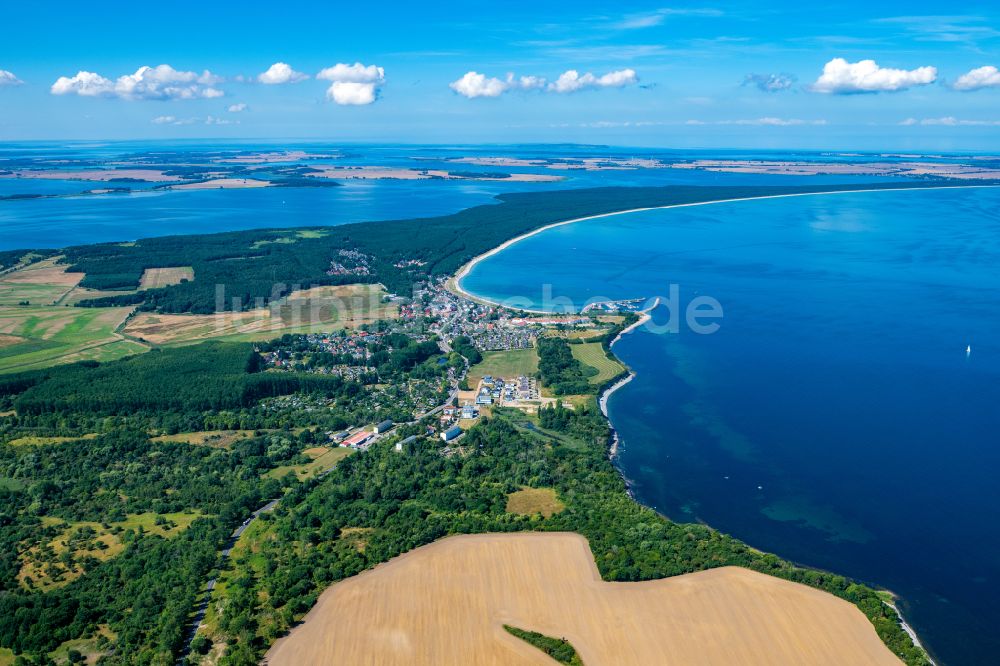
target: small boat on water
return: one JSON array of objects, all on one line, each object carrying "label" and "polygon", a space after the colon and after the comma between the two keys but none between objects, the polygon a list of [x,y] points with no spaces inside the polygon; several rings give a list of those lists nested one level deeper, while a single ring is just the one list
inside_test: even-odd
[{"label": "small boat on water", "polygon": [[971,345],[968,345],[966,351],[967,357],[971,355]]}]

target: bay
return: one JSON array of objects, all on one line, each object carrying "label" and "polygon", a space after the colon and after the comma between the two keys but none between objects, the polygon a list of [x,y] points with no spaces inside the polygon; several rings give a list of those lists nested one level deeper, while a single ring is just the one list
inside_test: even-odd
[{"label": "bay", "polygon": [[[680,521],[702,521],[756,546],[802,563],[884,586],[901,595],[906,616],[942,664],[993,664],[1000,653],[1000,611],[993,600],[1000,591],[1000,488],[996,478],[1000,449],[1000,194],[997,188],[944,191],[856,193],[737,202],[618,215],[551,229],[524,240],[479,263],[462,283],[474,295],[542,305],[543,287],[577,305],[596,297],[621,299],[670,295],[670,285],[678,286],[680,309],[698,295],[715,298],[725,311],[718,333],[699,336],[682,323],[677,334],[640,328],[620,342],[615,351],[637,372],[637,378],[612,396],[608,411],[624,445],[618,462],[639,500]],[[664,329],[669,312],[660,306],[653,321]]]}]

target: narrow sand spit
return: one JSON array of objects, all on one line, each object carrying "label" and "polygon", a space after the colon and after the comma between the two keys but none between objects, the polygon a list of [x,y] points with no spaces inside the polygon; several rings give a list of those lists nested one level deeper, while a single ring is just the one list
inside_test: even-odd
[{"label": "narrow sand spit", "polygon": [[740,568],[727,567],[667,579],[638,583],[607,583],[600,579],[586,539],[572,533],[524,533],[456,536],[425,546],[329,588],[301,624],[272,648],[265,661],[272,666],[306,666],[314,664],[494,665],[553,664],[547,656],[503,631],[503,623],[570,640],[587,666],[697,665],[701,666],[900,665],[898,659],[882,644],[871,624],[856,607],[825,592]]}]

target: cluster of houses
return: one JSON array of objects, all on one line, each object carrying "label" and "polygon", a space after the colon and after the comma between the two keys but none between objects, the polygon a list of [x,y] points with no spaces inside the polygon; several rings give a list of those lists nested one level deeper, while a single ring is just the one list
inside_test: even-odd
[{"label": "cluster of houses", "polygon": [[292,369],[302,361],[307,354],[318,351],[350,357],[357,362],[355,366],[370,371],[370,368],[363,368],[372,355],[368,345],[380,342],[384,334],[359,330],[353,330],[341,335],[319,334],[307,334],[304,339],[305,344],[293,349],[282,349],[266,352],[264,358],[268,365],[278,368]]},{"label": "cluster of houses", "polygon": [[523,349],[531,347],[538,332],[537,327],[512,325],[508,314],[502,309],[477,303],[458,296],[447,289],[444,280],[437,280],[426,284],[422,289],[415,290],[413,301],[401,308],[401,317],[412,320],[427,317],[438,320],[430,329],[447,341],[460,336],[468,336],[481,351]]},{"label": "cluster of houses", "polygon": [[497,378],[487,375],[481,380],[476,400],[476,405],[491,405],[495,403],[511,403],[519,401],[533,400],[538,398],[538,392],[536,380],[523,375],[507,380],[497,377]]},{"label": "cluster of houses", "polygon": [[479,410],[471,404],[466,404],[460,407],[452,405],[447,405],[443,407],[440,422],[442,428],[446,428],[459,419],[467,421],[477,419],[480,414]]},{"label": "cluster of houses", "polygon": [[325,274],[334,276],[351,275],[363,276],[371,274],[370,257],[356,250],[340,250],[338,254],[340,261],[334,260],[330,262],[330,267]]}]

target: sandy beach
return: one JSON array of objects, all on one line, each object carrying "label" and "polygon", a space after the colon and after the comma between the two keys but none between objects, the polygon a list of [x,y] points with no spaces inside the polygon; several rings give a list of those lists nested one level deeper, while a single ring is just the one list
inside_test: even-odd
[{"label": "sandy beach", "polygon": [[[737,198],[637,208],[582,217],[549,224],[511,239],[492,249],[475,257],[459,269],[454,278],[448,285],[457,294],[474,301],[504,307],[500,301],[472,294],[462,287],[461,282],[479,262],[500,252],[523,240],[551,229],[584,221],[652,210],[693,207],[726,203],[797,197],[863,193],[934,190],[943,189],[965,189],[996,188],[1000,185],[959,185],[957,186],[934,186],[911,188],[885,188],[796,193]],[[532,310],[525,308],[510,308],[522,311],[549,314],[543,310]]]},{"label": "sandy beach", "polygon": [[220,178],[206,181],[187,183],[169,186],[168,189],[179,190],[195,190],[218,189],[245,189],[267,187],[274,186],[271,182],[265,180],[238,178]]}]

